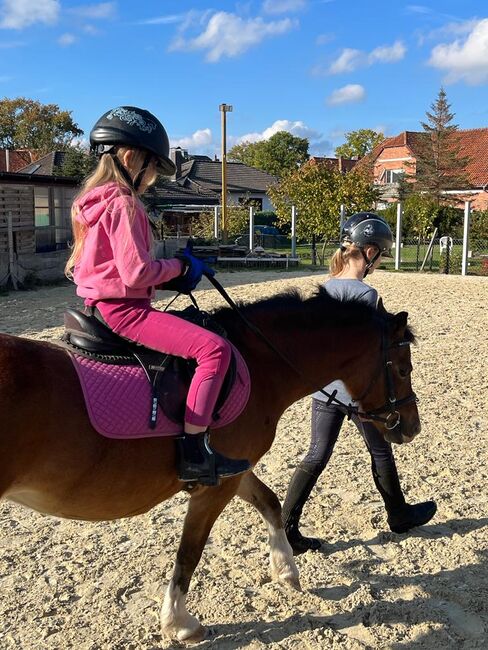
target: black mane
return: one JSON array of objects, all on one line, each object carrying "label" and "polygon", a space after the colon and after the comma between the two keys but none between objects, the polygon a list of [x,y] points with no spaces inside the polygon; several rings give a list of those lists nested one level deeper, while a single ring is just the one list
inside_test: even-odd
[{"label": "black mane", "polygon": [[[274,323],[282,329],[299,327],[310,330],[329,324],[337,325],[344,328],[369,324],[374,321],[380,323],[386,323],[395,316],[382,308],[378,309],[367,304],[363,301],[346,296],[342,300],[330,296],[323,286],[318,286],[314,294],[307,298],[297,289],[291,289],[269,298],[265,298],[251,303],[238,303],[239,308],[245,317],[253,322],[267,315],[271,315]],[[231,338],[242,329],[242,322],[232,309],[228,307],[217,309],[212,316],[227,330]],[[414,341],[414,335],[408,327],[405,336],[409,340]]]}]

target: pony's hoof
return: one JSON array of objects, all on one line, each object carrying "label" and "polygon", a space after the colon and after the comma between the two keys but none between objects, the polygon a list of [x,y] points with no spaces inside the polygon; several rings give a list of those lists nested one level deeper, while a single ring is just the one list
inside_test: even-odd
[{"label": "pony's hoof", "polygon": [[282,581],[286,586],[294,590],[301,592],[302,590],[301,584],[298,576],[290,576]]},{"label": "pony's hoof", "polygon": [[177,639],[181,642],[189,645],[199,643],[205,639],[206,633],[206,628],[200,624],[195,630],[180,630],[177,635]]}]

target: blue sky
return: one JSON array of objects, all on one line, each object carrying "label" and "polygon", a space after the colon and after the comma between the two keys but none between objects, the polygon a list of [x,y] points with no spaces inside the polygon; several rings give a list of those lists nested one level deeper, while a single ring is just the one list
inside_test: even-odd
[{"label": "blue sky", "polygon": [[93,122],[107,109],[124,104],[138,105],[154,112],[166,126],[172,141],[194,153],[218,153],[220,149],[220,102],[232,104],[234,109],[227,119],[228,147],[241,140],[259,140],[283,129],[310,140],[312,153],[325,155],[344,141],[344,132],[361,128],[374,128],[392,136],[404,130],[416,130],[443,83],[460,128],[488,127],[488,11],[486,0],[435,0],[420,4],[376,0],[254,0],[247,2],[156,0],[123,0],[96,3],[68,0],[0,0],[0,97],[28,96],[72,111],[75,120],[87,135]]}]

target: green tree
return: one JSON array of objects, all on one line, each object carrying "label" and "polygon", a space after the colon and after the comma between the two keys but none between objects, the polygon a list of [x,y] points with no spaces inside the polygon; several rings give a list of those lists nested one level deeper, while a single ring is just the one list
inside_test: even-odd
[{"label": "green tree", "polygon": [[369,209],[378,198],[378,191],[364,173],[354,170],[344,175],[328,165],[308,164],[286,176],[282,181],[268,189],[268,194],[276,209],[279,224],[286,224],[290,222],[290,207],[295,204],[297,211],[297,237],[302,238],[310,238],[314,236],[326,239],[332,239],[338,237],[340,205],[344,204],[349,214],[365,209]]},{"label": "green tree", "polygon": [[246,142],[234,146],[229,152],[229,159],[237,160],[245,164],[262,170],[279,177],[283,177],[288,173],[294,171],[309,159],[309,143],[307,139],[297,137],[285,131],[281,131],[276,133],[267,140],[254,143]]},{"label": "green tree", "polygon": [[[227,206],[227,226],[230,240],[241,234],[249,232],[249,208],[238,206]],[[214,238],[214,212],[202,212],[197,219],[196,216],[192,222],[192,232],[195,237],[201,238],[208,241]]]},{"label": "green tree", "polygon": [[20,97],[15,99],[4,98],[0,103],[0,148],[11,149],[27,149],[33,151],[38,158],[54,150],[62,150],[71,144],[74,138],[81,136],[83,132],[73,120],[70,111],[62,111],[57,104],[44,104],[35,100]]},{"label": "green tree", "polygon": [[88,175],[95,169],[97,162],[96,156],[85,148],[79,145],[72,145],[65,150],[62,164],[54,168],[54,175],[70,177],[80,181]]},{"label": "green tree", "polygon": [[384,135],[371,129],[361,129],[345,133],[346,142],[336,148],[335,153],[336,157],[353,158],[362,158],[371,152],[378,144],[384,140]]},{"label": "green tree", "polygon": [[471,218],[471,222],[470,237],[477,239],[488,239],[488,209],[483,210],[473,211]]},{"label": "green tree", "polygon": [[445,190],[465,188],[469,185],[465,169],[470,159],[460,155],[460,144],[457,125],[451,123],[455,115],[451,112],[445,91],[441,88],[436,100],[431,106],[431,112],[426,112],[427,122],[421,122],[423,129],[423,136],[419,141],[416,151],[416,172],[415,191],[428,193],[438,205],[443,201]]}]

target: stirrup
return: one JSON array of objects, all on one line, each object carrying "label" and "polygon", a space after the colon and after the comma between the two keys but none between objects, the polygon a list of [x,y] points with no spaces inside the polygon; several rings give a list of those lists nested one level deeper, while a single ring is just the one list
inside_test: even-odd
[{"label": "stirrup", "polygon": [[[207,430],[206,432],[199,434],[185,434],[184,436],[177,438],[177,449],[178,455],[177,460],[178,478],[184,482],[193,483],[199,483],[203,485],[212,486],[218,485],[220,478],[228,477],[238,475],[245,472],[250,469],[250,463],[246,460],[240,460],[230,459],[215,451],[211,447],[209,443],[209,434]],[[186,446],[193,435],[195,439],[192,443],[198,446],[202,459],[200,463],[188,459]]]}]

